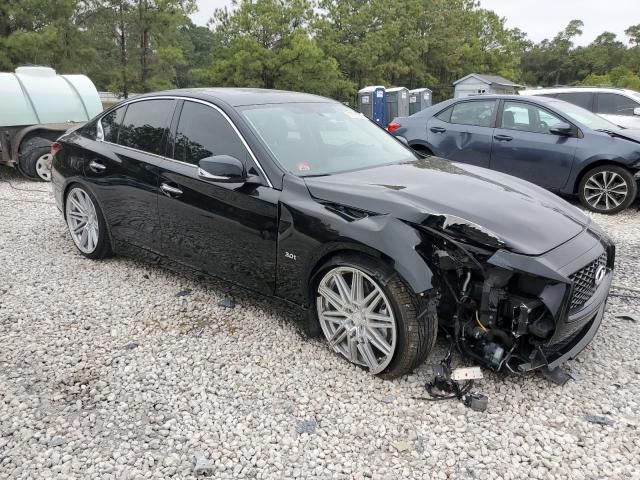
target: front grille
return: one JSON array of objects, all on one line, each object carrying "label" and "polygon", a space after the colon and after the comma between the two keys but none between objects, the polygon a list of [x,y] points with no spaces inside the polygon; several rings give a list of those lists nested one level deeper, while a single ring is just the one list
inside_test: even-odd
[{"label": "front grille", "polygon": [[569,276],[572,281],[574,286],[573,295],[571,301],[570,311],[573,311],[583,306],[593,295],[597,288],[595,281],[595,275],[599,266],[607,266],[607,254],[605,251],[601,256],[596,259],[580,270]]}]

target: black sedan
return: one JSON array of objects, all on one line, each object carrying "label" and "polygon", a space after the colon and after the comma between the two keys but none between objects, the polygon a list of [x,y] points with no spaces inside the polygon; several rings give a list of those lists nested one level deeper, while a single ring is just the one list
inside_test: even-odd
[{"label": "black sedan", "polygon": [[425,360],[433,346],[439,327],[449,333],[459,349],[489,368],[523,371],[556,367],[579,353],[594,336],[601,322],[611,282],[615,248],[607,236],[580,211],[545,190],[514,177],[475,166],[454,163],[434,157],[423,158],[359,114],[333,100],[305,94],[249,89],[176,90],[141,96],[119,104],[78,129],[65,135],[55,144],[52,176],[56,201],[78,251],[94,260],[116,253],[167,259],[193,269],[287,301],[305,310],[304,327],[309,334],[324,334],[331,348],[351,362],[388,378],[408,373]]}]

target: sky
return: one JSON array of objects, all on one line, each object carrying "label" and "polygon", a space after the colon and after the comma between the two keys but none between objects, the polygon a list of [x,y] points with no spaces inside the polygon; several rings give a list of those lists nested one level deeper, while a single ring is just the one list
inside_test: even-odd
[{"label": "sky", "polygon": [[[572,19],[579,19],[584,22],[583,35],[575,40],[576,45],[585,45],[591,42],[603,31],[610,31],[616,33],[621,41],[627,41],[624,30],[634,24],[640,23],[640,0],[480,0],[483,8],[492,9],[499,15],[506,18],[507,25],[512,28],[517,27],[526,32],[531,40],[538,42],[546,38],[552,38],[568,24]],[[205,25],[210,18],[215,8],[231,4],[229,0],[197,0],[199,11],[191,17],[197,25]]]}]

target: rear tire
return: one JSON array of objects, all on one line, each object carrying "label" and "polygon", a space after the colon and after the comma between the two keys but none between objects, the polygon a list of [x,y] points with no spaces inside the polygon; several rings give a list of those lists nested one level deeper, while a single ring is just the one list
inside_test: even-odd
[{"label": "rear tire", "polygon": [[19,171],[24,175],[31,179],[39,181],[51,181],[51,173],[50,169],[51,157],[50,149],[53,142],[47,139],[40,137],[34,137],[23,141],[20,146],[18,162]]},{"label": "rear tire", "polygon": [[636,198],[638,186],[633,174],[623,167],[615,165],[604,165],[592,169],[585,173],[579,185],[578,193],[582,205],[590,211],[606,214],[614,214],[624,210],[630,206]]},{"label": "rear tire", "polygon": [[112,250],[105,220],[101,210],[94,196],[82,186],[75,184],[68,190],[65,199],[65,219],[69,232],[76,247],[85,257],[92,259],[102,259],[112,255]]},{"label": "rear tire", "polygon": [[[314,287],[316,321],[334,350],[349,361],[366,369],[378,376],[389,379],[407,374],[424,362],[433,347],[437,334],[437,316],[433,307],[421,315],[425,306],[404,282],[395,271],[379,260],[361,255],[344,254],[333,258],[320,269]],[[357,274],[362,280],[362,287],[354,287],[354,278]],[[343,308],[337,308],[337,298],[344,302]],[[377,295],[376,290],[380,293],[379,301],[375,301]],[[335,280],[340,275],[343,280]],[[372,298],[368,304],[366,298]]]}]

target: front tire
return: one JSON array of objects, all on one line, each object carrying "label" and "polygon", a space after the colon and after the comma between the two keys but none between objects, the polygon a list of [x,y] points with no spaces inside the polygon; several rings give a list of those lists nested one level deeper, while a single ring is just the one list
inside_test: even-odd
[{"label": "front tire", "polygon": [[635,179],[631,172],[622,167],[614,165],[604,165],[595,168],[587,172],[583,177],[579,186],[579,197],[581,202],[584,207],[591,211],[606,214],[614,214],[624,210],[631,205],[635,199],[637,194],[637,184]]},{"label": "front tire", "polygon": [[336,257],[322,268],[315,290],[317,318],[325,337],[333,349],[352,363],[368,369],[370,373],[386,378],[394,378],[409,373],[424,361],[433,347],[437,332],[437,319],[435,313],[420,315],[421,303],[417,297],[394,271],[376,259],[354,255]]},{"label": "front tire", "polygon": [[92,259],[100,259],[110,256],[112,252],[106,224],[99,206],[92,194],[79,185],[74,185],[67,193],[65,200],[65,218],[69,232],[76,247],[85,256]]},{"label": "front tire", "polygon": [[19,170],[22,174],[34,180],[43,181],[47,182],[51,181],[51,163],[52,157],[50,152],[52,141],[41,137],[34,137],[25,141],[20,145],[20,149],[18,162]]}]

